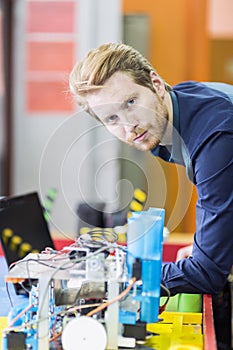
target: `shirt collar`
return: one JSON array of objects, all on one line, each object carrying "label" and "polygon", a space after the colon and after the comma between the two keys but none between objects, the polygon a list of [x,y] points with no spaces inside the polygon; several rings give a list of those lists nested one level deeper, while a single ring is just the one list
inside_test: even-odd
[{"label": "shirt collar", "polygon": [[[180,162],[177,156],[179,152],[178,151],[179,147],[177,144],[180,126],[179,125],[179,109],[177,97],[173,91],[170,91],[170,95],[172,100],[173,112],[173,127],[172,145],[166,145],[168,146],[163,145],[159,145],[153,149],[151,151],[154,156],[158,156],[164,160],[170,162],[176,162],[180,163]],[[182,165],[184,163],[182,162],[181,162]]]}]

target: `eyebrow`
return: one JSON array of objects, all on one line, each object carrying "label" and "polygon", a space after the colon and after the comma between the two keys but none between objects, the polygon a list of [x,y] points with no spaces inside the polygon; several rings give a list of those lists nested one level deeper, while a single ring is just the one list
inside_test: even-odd
[{"label": "eyebrow", "polygon": [[[139,93],[132,93],[128,94],[124,99],[123,102],[118,102],[120,110],[121,109],[123,109],[129,100],[133,98],[137,98],[138,94]],[[98,120],[104,120],[115,114],[118,114],[116,113],[109,113],[105,115],[102,117],[98,117],[97,115]]]}]

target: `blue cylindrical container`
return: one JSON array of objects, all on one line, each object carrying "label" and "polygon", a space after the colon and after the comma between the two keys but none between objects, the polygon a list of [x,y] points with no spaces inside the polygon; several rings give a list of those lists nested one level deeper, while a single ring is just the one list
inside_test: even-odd
[{"label": "blue cylindrical container", "polygon": [[160,291],[161,268],[162,262],[162,247],[163,239],[164,217],[164,210],[159,208],[150,208],[150,210],[133,214],[132,218],[128,219],[127,244],[128,249],[127,260],[128,270],[131,277],[132,273],[132,265],[136,257],[142,259],[142,290],[141,295],[137,296],[137,298],[141,303],[141,314],[140,319],[145,322],[150,323],[157,322],[158,318]]},{"label": "blue cylindrical container", "polygon": [[142,286],[141,305],[141,313],[140,320],[149,323],[153,323],[158,321],[158,316],[160,297],[160,290],[161,268],[161,262],[160,258],[155,260],[142,260],[142,268],[143,282]]}]

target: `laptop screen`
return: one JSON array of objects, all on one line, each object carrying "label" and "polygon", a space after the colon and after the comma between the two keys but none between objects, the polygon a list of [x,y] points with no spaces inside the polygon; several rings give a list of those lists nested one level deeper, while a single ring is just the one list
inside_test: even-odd
[{"label": "laptop screen", "polygon": [[22,258],[31,252],[41,252],[47,247],[55,248],[54,246],[44,214],[44,210],[40,202],[37,192],[35,192],[17,196],[0,198],[0,232],[2,248],[8,266]]}]

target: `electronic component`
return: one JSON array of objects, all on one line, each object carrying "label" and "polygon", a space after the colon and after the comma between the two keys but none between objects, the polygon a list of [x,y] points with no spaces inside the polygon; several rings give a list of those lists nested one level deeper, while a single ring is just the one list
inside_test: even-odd
[{"label": "electronic component", "polygon": [[134,325],[130,325],[124,324],[124,327],[123,336],[128,337],[133,337],[137,340],[142,340],[143,342],[146,338],[147,334],[146,327],[146,323],[144,322],[139,321]]},{"label": "electronic component", "polygon": [[[146,340],[146,323],[157,322],[159,310],[161,261],[162,251],[161,233],[163,222],[160,218],[147,213],[142,218],[130,219],[133,224],[128,223],[128,237],[127,248],[117,244],[117,236],[114,231],[92,230],[80,236],[74,244],[59,251],[46,249],[44,254],[29,254],[21,260],[17,261],[6,277],[7,282],[20,283],[27,279],[33,281],[29,294],[28,305],[11,319],[8,326],[3,332],[3,350],[11,349],[11,346],[18,334],[19,340],[18,344],[22,344],[22,349],[41,350],[55,349],[59,346],[65,350],[88,349],[92,348],[97,350],[116,349],[120,346],[134,348],[137,340]],[[129,241],[133,234],[134,240],[138,231],[141,235],[135,240]]]},{"label": "electronic component", "polygon": [[6,337],[7,337],[7,349],[10,350],[25,350],[26,346],[25,339],[26,341],[26,333],[22,332],[16,332],[12,331],[8,333]]}]

